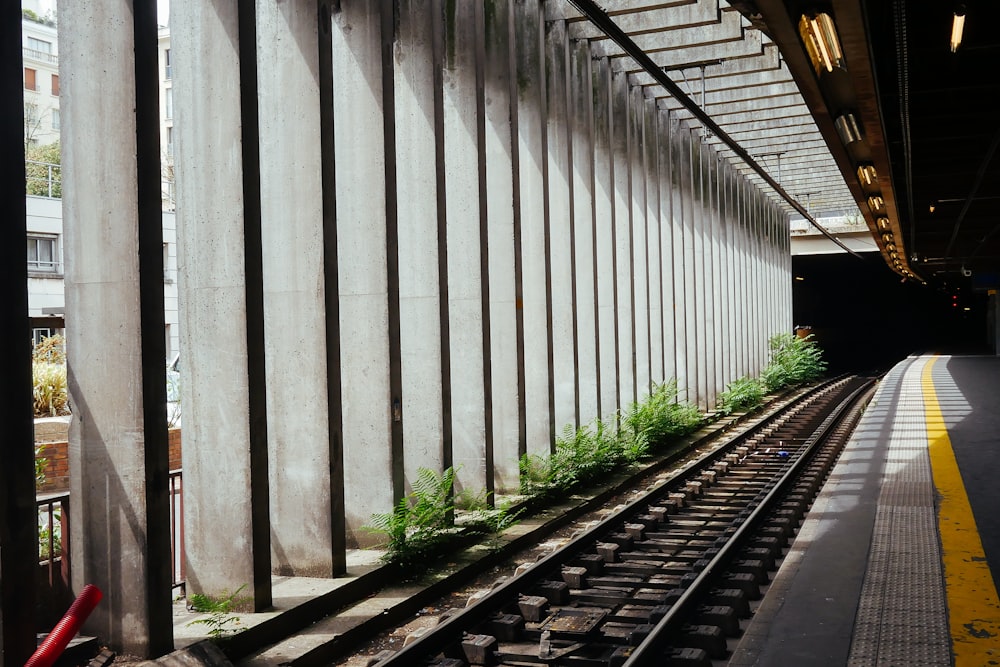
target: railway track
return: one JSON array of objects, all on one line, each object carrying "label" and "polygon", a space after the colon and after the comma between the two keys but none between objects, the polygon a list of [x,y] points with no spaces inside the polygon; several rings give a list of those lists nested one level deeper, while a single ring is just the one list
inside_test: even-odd
[{"label": "railway track", "polygon": [[517,576],[500,585],[474,605],[451,615],[417,640],[377,663],[379,667],[435,667],[565,665],[587,667],[655,665],[709,665],[726,657],[726,640],[739,634],[740,620],[750,615],[750,603],[758,597],[851,432],[875,378],[852,376],[829,381],[773,416],[646,493]]}]

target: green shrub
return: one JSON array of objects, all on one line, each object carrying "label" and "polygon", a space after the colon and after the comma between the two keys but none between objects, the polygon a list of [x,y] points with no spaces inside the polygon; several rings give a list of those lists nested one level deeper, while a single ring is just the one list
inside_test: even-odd
[{"label": "green shrub", "polygon": [[761,380],[744,376],[733,381],[719,396],[717,411],[726,416],[735,412],[752,410],[762,404],[765,393],[764,385]]},{"label": "green shrub", "polygon": [[55,416],[69,414],[67,383],[67,370],[65,364],[42,362],[33,362],[33,409],[35,417]]},{"label": "green shrub", "polygon": [[703,417],[696,406],[683,402],[679,402],[676,380],[672,380],[654,386],[652,392],[641,402],[633,402],[623,416],[622,423],[627,437],[638,443],[645,442],[650,447],[655,447],[667,440],[688,434],[700,426]]},{"label": "green shrub", "polygon": [[771,356],[770,362],[761,375],[761,380],[769,393],[819,379],[827,371],[827,364],[822,358],[822,351],[813,339],[812,333],[805,337],[799,337],[789,332],[773,335],[769,341]]}]

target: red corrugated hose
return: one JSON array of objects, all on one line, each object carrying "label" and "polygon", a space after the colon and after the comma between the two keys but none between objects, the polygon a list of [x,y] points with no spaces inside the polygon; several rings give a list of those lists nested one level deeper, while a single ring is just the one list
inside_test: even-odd
[{"label": "red corrugated hose", "polygon": [[29,660],[25,663],[25,667],[50,667],[62,654],[68,644],[78,632],[83,623],[101,600],[103,595],[99,588],[92,584],[87,584],[83,589],[64,616],[38,647]]}]

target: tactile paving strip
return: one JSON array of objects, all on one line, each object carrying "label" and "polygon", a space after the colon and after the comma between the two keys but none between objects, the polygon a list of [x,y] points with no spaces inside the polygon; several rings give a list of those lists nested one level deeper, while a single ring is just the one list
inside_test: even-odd
[{"label": "tactile paving strip", "polygon": [[876,515],[867,571],[862,590],[848,663],[849,667],[883,667],[888,665],[931,666],[951,666],[951,648],[934,502],[934,489],[927,446],[921,375],[927,360],[921,359],[909,366],[902,380],[889,440],[889,448]]}]

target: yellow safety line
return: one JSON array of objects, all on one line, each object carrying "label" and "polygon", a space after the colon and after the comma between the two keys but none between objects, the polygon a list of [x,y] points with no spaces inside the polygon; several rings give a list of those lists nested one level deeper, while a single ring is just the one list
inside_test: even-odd
[{"label": "yellow safety line", "polygon": [[938,358],[932,357],[923,368],[922,383],[929,450],[933,479],[939,498],[938,519],[952,647],[956,667],[981,667],[1000,664],[1000,601],[989,567],[937,398],[932,377],[932,367]]}]

